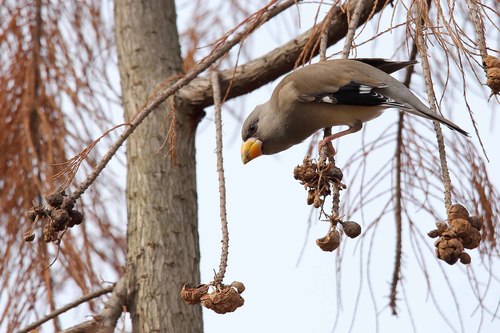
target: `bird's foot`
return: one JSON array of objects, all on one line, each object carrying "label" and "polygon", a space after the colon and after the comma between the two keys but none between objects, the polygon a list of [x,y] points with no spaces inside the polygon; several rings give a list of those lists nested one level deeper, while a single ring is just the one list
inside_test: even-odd
[{"label": "bird's foot", "polygon": [[318,143],[318,152],[321,153],[322,148],[325,147],[327,148],[328,155],[333,157],[336,153],[336,150],[335,150],[331,141],[332,141],[330,137],[326,137]]}]

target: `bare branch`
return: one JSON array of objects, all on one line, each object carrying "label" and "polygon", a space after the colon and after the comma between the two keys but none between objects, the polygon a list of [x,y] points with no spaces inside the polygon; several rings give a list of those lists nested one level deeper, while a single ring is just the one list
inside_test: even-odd
[{"label": "bare branch", "polygon": [[[402,240],[402,226],[403,220],[402,216],[403,210],[403,202],[404,200],[402,188],[402,177],[403,173],[402,166],[404,139],[403,140],[404,117],[404,112],[399,111],[399,115],[396,148],[395,156],[396,162],[396,180],[395,211],[396,233],[396,245],[394,269],[391,284],[389,306],[391,309],[393,315],[397,315],[397,299],[398,285],[400,281],[401,272],[402,252],[403,247]],[[403,83],[405,86],[409,87],[412,75],[414,72],[414,66],[407,67],[405,79]],[[417,48],[414,42],[412,47],[410,60],[416,60]]]},{"label": "bare branch", "polygon": [[27,333],[43,324],[44,323],[58,316],[63,313],[84,303],[101,296],[110,292],[114,290],[114,285],[107,287],[88,294],[50,313],[46,316],[40,319],[20,330],[16,333]]},{"label": "bare branch", "polygon": [[222,137],[222,125],[221,108],[222,104],[220,87],[219,82],[218,72],[214,71],[211,75],[214,99],[215,111],[216,143],[217,163],[217,169],[219,185],[220,203],[220,215],[222,235],[222,246],[219,270],[216,275],[213,282],[216,287],[222,284],[227,267],[228,256],[229,238],[226,204],[226,192],[223,162],[223,155],[222,150],[223,146]]},{"label": "bare branch", "polygon": [[127,289],[128,275],[124,274],[116,284],[112,293],[99,317],[99,329],[96,331],[99,333],[103,333],[114,332],[116,324],[122,313],[127,301]]},{"label": "bare branch", "polygon": [[[426,38],[424,37],[425,21],[425,17],[430,6],[430,1],[426,8],[418,8],[417,17],[418,15],[416,34],[416,44],[422,60],[423,74],[426,86],[429,104],[430,109],[437,114],[436,98],[434,91],[429,60],[427,52],[428,48]],[[444,189],[444,199],[446,210],[448,210],[452,203],[451,196],[451,192],[452,186],[447,163],[445,146],[443,133],[439,122],[433,121],[437,141],[441,167],[441,173]]]},{"label": "bare branch", "polygon": [[361,13],[365,0],[360,0],[356,3],[354,12],[352,16],[349,21],[349,26],[344,46],[342,52],[342,58],[347,59],[349,56],[351,48],[353,44],[353,42],[355,31],[358,26]]},{"label": "bare branch", "polygon": [[87,321],[67,329],[60,332],[58,333],[92,333],[96,332],[98,325],[98,318],[95,318],[95,319]]}]

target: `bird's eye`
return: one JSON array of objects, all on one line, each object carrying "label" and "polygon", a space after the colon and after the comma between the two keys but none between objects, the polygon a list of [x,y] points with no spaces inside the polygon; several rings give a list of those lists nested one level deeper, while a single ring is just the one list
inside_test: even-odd
[{"label": "bird's eye", "polygon": [[250,135],[254,134],[257,128],[256,124],[250,124],[248,128],[248,134]]}]

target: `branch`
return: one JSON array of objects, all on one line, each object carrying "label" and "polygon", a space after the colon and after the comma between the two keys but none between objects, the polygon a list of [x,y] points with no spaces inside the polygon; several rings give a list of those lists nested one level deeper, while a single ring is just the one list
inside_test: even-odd
[{"label": "branch", "polygon": [[[426,8],[419,8],[417,14],[418,16],[416,34],[416,44],[421,57],[424,80],[425,81],[429,104],[430,109],[437,114],[436,97],[434,91],[429,60],[427,51],[428,49],[427,40],[425,36],[425,18],[432,2],[428,1]],[[444,201],[447,212],[452,203],[451,196],[451,192],[452,186],[447,161],[444,138],[440,124],[436,121],[433,121],[437,141],[441,167],[441,175],[444,187]]]},{"label": "branch", "polygon": [[222,246],[219,270],[214,279],[214,285],[217,287],[222,284],[227,267],[228,256],[229,238],[226,204],[226,192],[223,162],[223,155],[222,150],[223,146],[222,135],[222,129],[221,106],[222,102],[219,81],[218,72],[214,71],[211,75],[211,79],[213,88],[215,111],[216,140],[217,146],[216,150],[217,156],[217,170],[219,183],[220,205],[220,215],[222,234]]},{"label": "branch", "polygon": [[[291,71],[308,41],[320,38],[322,32],[321,25],[324,23],[320,23],[309,30],[261,57],[232,69],[220,71],[219,76],[222,93],[227,94],[227,98],[234,98],[250,92],[266,84]],[[213,104],[213,93],[209,77],[198,77],[179,91],[176,96],[194,105],[201,107],[206,107]],[[331,25],[326,45],[331,46],[344,38],[348,30],[348,17],[354,16],[354,9],[360,0],[350,0],[344,7],[348,8],[347,12],[337,5],[333,11]],[[360,14],[359,25],[366,22],[383,9],[390,0],[365,0]],[[314,49],[311,55],[317,55],[320,50]],[[228,86],[232,80],[231,90],[227,93]]]},{"label": "branch", "polygon": [[[400,111],[399,115],[396,148],[395,156],[396,162],[396,180],[395,211],[396,233],[396,245],[394,269],[391,284],[389,306],[391,309],[393,315],[397,315],[397,294],[401,273],[402,251],[402,225],[403,199],[402,183],[403,151],[404,140],[403,139],[404,117],[404,112]],[[414,66],[407,67],[405,79],[403,83],[405,86],[409,87],[412,75],[414,72]],[[414,42],[412,47],[410,60],[415,60],[417,55],[417,48]]]},{"label": "branch", "polygon": [[66,329],[58,333],[95,333],[98,327],[98,321],[97,319],[93,319],[79,324],[70,328]]},{"label": "branch", "polygon": [[112,294],[106,303],[99,317],[99,329],[96,331],[99,333],[111,333],[115,331],[116,324],[122,313],[127,303],[127,289],[128,275],[124,274],[116,284]]},{"label": "branch", "polygon": [[87,302],[110,292],[114,290],[114,284],[113,286],[107,287],[85,295],[78,299],[50,313],[46,316],[40,319],[20,330],[16,333],[27,333],[43,324],[44,323],[52,319],[69,310],[78,306],[83,303]]}]

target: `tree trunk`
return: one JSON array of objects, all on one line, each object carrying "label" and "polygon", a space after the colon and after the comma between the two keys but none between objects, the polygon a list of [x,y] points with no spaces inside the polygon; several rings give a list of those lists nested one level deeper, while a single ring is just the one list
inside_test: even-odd
[{"label": "tree trunk", "polygon": [[[184,282],[199,283],[199,255],[194,135],[201,113],[187,105],[176,105],[175,146],[175,159],[165,157],[164,151],[157,153],[166,138],[172,117],[167,117],[167,103],[165,103],[146,119],[127,142],[127,157],[128,169],[127,182],[128,238],[127,270],[130,292],[128,304],[134,332],[202,332],[202,315],[200,306],[186,305],[178,296]],[[127,121],[133,119],[136,113],[145,103],[156,85],[172,75],[181,73],[182,69],[174,0],[137,0],[133,1],[117,0],[115,4],[116,36],[125,117]]]}]

